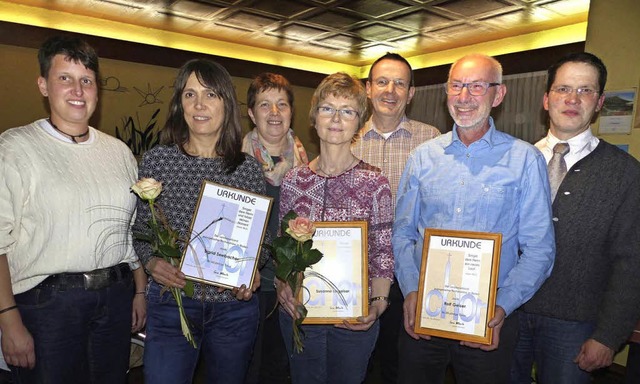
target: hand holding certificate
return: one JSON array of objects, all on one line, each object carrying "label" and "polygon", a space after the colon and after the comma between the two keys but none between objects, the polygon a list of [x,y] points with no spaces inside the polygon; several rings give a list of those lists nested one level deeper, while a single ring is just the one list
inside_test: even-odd
[{"label": "hand holding certificate", "polygon": [[271,198],[206,181],[202,185],[200,196],[192,222],[189,241],[185,248],[180,267],[187,279],[231,289],[243,286],[252,288],[254,277],[272,202]]},{"label": "hand holding certificate", "polygon": [[367,222],[316,222],[317,229],[313,238],[313,247],[321,251],[325,255],[320,261],[305,273],[300,299],[306,305],[308,312],[304,324],[340,324],[345,320],[353,324],[357,323],[357,319],[366,316],[368,312],[368,268],[367,245]]},{"label": "hand holding certificate", "polygon": [[488,327],[488,322],[494,315],[500,252],[501,248],[501,234],[460,231],[449,231],[427,228],[425,232],[425,239],[420,277],[415,324],[415,333],[442,337],[483,344],[492,344],[492,328]]}]

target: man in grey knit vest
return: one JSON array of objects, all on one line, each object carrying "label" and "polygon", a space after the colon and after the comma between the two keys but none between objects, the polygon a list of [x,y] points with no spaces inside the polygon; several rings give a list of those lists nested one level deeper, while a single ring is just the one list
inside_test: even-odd
[{"label": "man in grey knit vest", "polygon": [[536,144],[549,163],[550,183],[559,172],[552,163],[562,163],[566,175],[560,180],[553,204],[553,216],[556,238],[556,256],[554,270],[539,291],[521,309],[520,333],[512,371],[512,383],[531,383],[531,367],[535,362],[538,384],[590,383],[590,372],[610,365],[615,353],[628,338],[640,314],[640,163],[628,154],[592,134],[590,124],[595,114],[603,108],[607,70],[601,60],[590,53],[575,53],[565,57],[549,69],[547,87],[543,102],[551,120],[548,136]]}]

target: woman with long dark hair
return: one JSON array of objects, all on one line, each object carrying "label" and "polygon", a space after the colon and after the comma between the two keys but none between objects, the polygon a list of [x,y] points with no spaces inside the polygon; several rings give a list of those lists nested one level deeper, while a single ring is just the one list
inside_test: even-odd
[{"label": "woman with long dark hair", "polygon": [[[168,223],[183,238],[187,237],[196,206],[202,181],[206,180],[255,193],[265,195],[265,183],[261,167],[254,158],[243,153],[239,109],[230,75],[222,66],[209,60],[197,59],[188,62],[181,68],[176,79],[168,117],[161,135],[161,144],[145,154],[139,172],[140,177],[151,177],[163,183],[163,190],[157,201],[161,206]],[[182,334],[178,308],[168,287],[185,287],[185,275],[160,257],[154,257],[148,242],[134,241],[134,247],[151,278],[147,294],[149,319],[147,323],[144,362],[145,383],[191,383],[200,353],[204,355],[207,383],[243,383],[256,333],[259,315],[258,300],[249,289],[224,290],[213,286],[195,283],[193,298],[183,297],[183,303],[197,347],[192,347]],[[147,204],[139,200],[135,229],[143,229],[151,214]],[[259,286],[257,273],[253,289]]]}]

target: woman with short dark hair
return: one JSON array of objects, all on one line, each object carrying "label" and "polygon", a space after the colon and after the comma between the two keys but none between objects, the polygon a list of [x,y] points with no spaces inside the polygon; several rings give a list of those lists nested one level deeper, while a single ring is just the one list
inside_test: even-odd
[{"label": "woman with short dark hair", "polygon": [[[280,189],[283,177],[292,167],[308,164],[308,157],[302,144],[295,134],[292,125],[292,120],[294,109],[294,97],[292,87],[288,80],[282,75],[267,72],[259,75],[252,81],[247,92],[247,104],[249,117],[256,127],[243,138],[243,151],[257,159],[261,165],[265,175],[267,195],[273,198],[273,204],[266,230],[273,236],[277,235],[279,226],[279,211]],[[277,311],[272,311],[277,301],[274,285],[275,271],[275,264],[269,261],[261,271],[261,287],[258,293],[260,301],[260,323],[254,351],[247,378],[246,384],[278,384],[288,381],[288,360],[280,329]]]}]

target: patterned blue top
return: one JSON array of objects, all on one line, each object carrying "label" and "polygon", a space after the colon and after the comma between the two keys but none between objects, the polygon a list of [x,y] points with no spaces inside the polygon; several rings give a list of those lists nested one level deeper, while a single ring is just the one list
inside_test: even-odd
[{"label": "patterned blue top", "polygon": [[[156,202],[161,208],[170,226],[179,233],[181,238],[187,238],[203,180],[207,180],[213,182],[259,194],[265,195],[265,183],[261,166],[252,156],[245,156],[245,161],[237,167],[233,173],[227,175],[224,171],[223,158],[202,158],[188,156],[180,151],[176,145],[169,146],[156,146],[145,154],[139,168],[139,178],[153,178],[163,183],[163,190]],[[194,299],[209,301],[229,301],[236,300],[229,290],[218,292],[218,287],[194,283]],[[148,204],[138,198],[137,209],[137,215],[134,226],[134,232],[144,232],[151,215]],[[152,251],[150,245],[144,241],[134,240],[134,248],[144,266],[152,256]],[[267,252],[263,248],[259,263],[260,268],[268,258]]]}]

